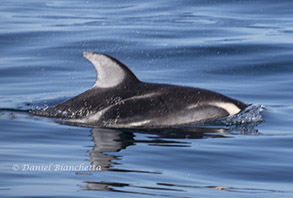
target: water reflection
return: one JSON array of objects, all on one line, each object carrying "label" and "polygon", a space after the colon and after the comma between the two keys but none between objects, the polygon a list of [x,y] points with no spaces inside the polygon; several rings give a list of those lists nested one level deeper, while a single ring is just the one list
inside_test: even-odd
[{"label": "water reflection", "polygon": [[124,149],[129,146],[134,144],[134,134],[132,133],[124,133],[116,130],[106,129],[96,128],[92,128],[91,133],[92,139],[94,143],[93,149],[88,151],[91,163],[91,165],[96,166],[101,166],[102,170],[103,171],[107,171],[111,169],[113,162],[114,164],[113,160],[118,160],[119,156],[114,153],[118,153],[121,149]]},{"label": "water reflection", "polygon": [[[131,172],[153,174],[162,174],[162,172],[138,170],[128,170],[119,168],[119,164],[118,161],[122,159],[122,155],[119,155],[119,152],[127,147],[139,144],[146,144],[149,146],[182,147],[190,147],[192,143],[191,139],[214,138],[229,138],[236,134],[258,135],[258,132],[254,126],[236,126],[228,128],[220,127],[209,128],[205,127],[199,128],[188,128],[182,129],[182,128],[150,130],[125,130],[109,129],[95,128],[91,129],[91,135],[94,145],[91,150],[88,151],[91,165],[96,166],[100,166],[102,171]],[[85,181],[85,185],[81,189],[93,191],[108,191],[154,195],[156,194],[143,193],[139,193],[139,190],[133,190],[133,188],[172,191],[186,191],[169,186],[165,188],[156,183],[156,187],[140,186],[136,186],[131,184],[123,183],[99,181]],[[139,138],[139,135],[147,135],[147,138]]]},{"label": "water reflection", "polygon": [[[129,146],[141,143],[145,143],[151,146],[185,147],[190,147],[191,145],[189,139],[216,138],[228,138],[238,134],[247,135],[258,135],[259,133],[255,126],[256,125],[244,125],[242,126],[235,126],[227,128],[210,128],[206,127],[198,128],[181,128],[149,130],[125,130],[127,129],[119,130],[115,129],[95,128],[91,128],[91,135],[94,145],[92,149],[88,151],[91,163],[90,165],[101,166],[103,171],[117,171],[117,169],[114,170],[112,165],[114,164],[113,160],[120,160],[118,153],[120,150],[125,149]],[[139,134],[139,133],[151,135],[147,140],[143,139],[145,140],[135,138],[135,134]]]},{"label": "water reflection", "polygon": [[[88,181],[87,183],[86,190],[95,191],[108,191],[124,193],[138,194],[142,195],[157,196],[162,196],[161,194],[157,194],[156,191],[153,193],[146,192],[142,192],[139,190],[138,189],[142,189],[153,190],[162,191],[185,192],[185,190],[178,189],[170,187],[155,187],[141,186],[133,185],[125,183],[113,182],[98,182]],[[182,197],[180,196],[176,196],[168,194],[167,197]],[[135,188],[138,190],[135,191],[131,190],[126,190],[128,189],[132,189]]]},{"label": "water reflection", "polygon": [[[212,186],[190,185],[182,185],[163,183],[156,183],[156,187],[141,186],[137,185],[133,185],[125,183],[113,182],[100,182],[88,181],[86,190],[95,191],[110,191],[114,192],[127,193],[145,195],[157,196],[176,197],[180,197],[189,198],[190,196],[183,195],[183,196],[178,195],[178,196],[174,195],[174,192],[181,192],[185,193],[192,189],[198,189],[196,190],[206,189],[222,191],[230,192],[245,193],[249,194],[249,195],[257,193],[292,193],[292,191],[286,191],[270,189],[260,188],[243,188],[239,187],[219,186]],[[147,190],[153,190],[152,193],[140,191],[144,189]],[[162,194],[162,192],[168,192],[173,194]],[[134,191],[129,189],[136,189]]]}]

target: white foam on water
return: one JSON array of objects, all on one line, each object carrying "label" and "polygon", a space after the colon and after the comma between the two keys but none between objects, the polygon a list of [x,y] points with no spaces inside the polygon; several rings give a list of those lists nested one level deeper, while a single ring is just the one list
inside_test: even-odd
[{"label": "white foam on water", "polygon": [[262,105],[250,105],[244,110],[239,113],[232,116],[223,118],[216,121],[212,122],[213,124],[217,124],[229,126],[236,125],[254,124],[258,124],[264,121],[261,113],[264,111],[265,107]]}]

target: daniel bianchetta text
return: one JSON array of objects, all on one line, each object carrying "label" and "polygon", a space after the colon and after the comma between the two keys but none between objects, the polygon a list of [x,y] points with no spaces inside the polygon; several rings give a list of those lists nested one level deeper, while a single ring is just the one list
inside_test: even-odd
[{"label": "daniel bianchetta text", "polygon": [[100,165],[87,165],[83,163],[79,164],[60,164],[56,163],[44,164],[36,164],[38,165],[31,164],[27,164],[23,163],[25,164],[13,164],[12,166],[12,170],[15,171],[41,171],[39,172],[46,171],[101,171],[102,169]]}]

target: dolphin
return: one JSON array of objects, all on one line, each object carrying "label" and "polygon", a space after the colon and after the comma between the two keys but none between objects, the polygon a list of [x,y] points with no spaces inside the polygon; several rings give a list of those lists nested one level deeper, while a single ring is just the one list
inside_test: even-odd
[{"label": "dolphin", "polygon": [[204,123],[237,114],[246,108],[248,105],[237,100],[228,97],[216,92],[204,89],[182,86],[142,82],[122,63],[116,59],[106,54],[94,52],[84,52],[83,56],[94,65],[97,74],[95,83],[93,87],[77,96],[47,109],[35,110],[32,113],[36,115],[55,118],[83,125],[111,128],[167,128],[179,126],[199,124]]}]

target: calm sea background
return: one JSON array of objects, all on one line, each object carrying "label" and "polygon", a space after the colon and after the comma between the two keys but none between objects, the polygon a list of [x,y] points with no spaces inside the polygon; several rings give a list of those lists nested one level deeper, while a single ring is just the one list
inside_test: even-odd
[{"label": "calm sea background", "polygon": [[[4,198],[51,197],[75,198],[96,197],[273,197],[293,197],[293,11],[293,0],[276,1],[270,0],[255,1],[225,0],[204,1],[200,0],[173,1],[165,0],[132,1],[54,0],[44,1],[34,0],[1,0],[0,5],[0,178],[0,196]],[[94,51],[106,53],[115,57],[125,63],[143,81],[175,84],[198,87],[214,90],[245,102],[267,107],[262,113],[264,122],[256,126],[224,127],[213,129],[199,129],[195,131],[120,131],[62,125],[51,119],[32,116],[22,110],[51,106],[85,91],[94,84],[96,74],[93,66],[82,57],[82,51]],[[87,168],[97,168],[94,172]]]}]

